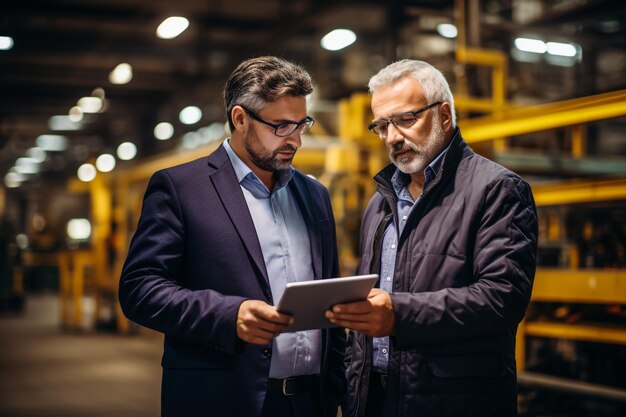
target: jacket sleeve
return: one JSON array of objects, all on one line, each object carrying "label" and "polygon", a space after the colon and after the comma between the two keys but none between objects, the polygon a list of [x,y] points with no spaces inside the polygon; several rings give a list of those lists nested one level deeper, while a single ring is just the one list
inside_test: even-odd
[{"label": "jacket sleeve", "polygon": [[472,253],[468,253],[474,260],[465,260],[473,265],[473,277],[470,285],[431,292],[417,293],[395,293],[391,295],[396,314],[395,339],[396,346],[401,347],[419,344],[458,341],[501,333],[516,326],[523,317],[530,298],[536,263],[537,239],[537,215],[529,185],[518,177],[507,177],[497,181],[487,192],[477,223],[477,231]]},{"label": "jacket sleeve", "polygon": [[238,309],[244,298],[235,296],[226,296],[210,289],[192,290],[180,284],[185,272],[185,227],[182,209],[174,186],[166,171],[159,171],[152,176],[145,193],[142,211],[136,233],[133,237],[121,276],[119,288],[119,298],[122,310],[128,318],[140,324],[168,335],[208,345],[228,353],[234,353],[237,345],[241,343],[236,335],[235,323]]}]

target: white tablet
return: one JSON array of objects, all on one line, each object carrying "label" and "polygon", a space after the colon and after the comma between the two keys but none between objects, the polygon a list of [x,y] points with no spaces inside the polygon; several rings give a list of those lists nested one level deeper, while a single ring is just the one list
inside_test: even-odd
[{"label": "white tablet", "polygon": [[295,320],[284,332],[292,332],[302,330],[317,329],[335,326],[325,317],[325,311],[329,310],[333,305],[338,304],[364,300],[378,279],[378,274],[345,277],[287,283],[286,289],[277,306],[278,311],[292,315]]}]

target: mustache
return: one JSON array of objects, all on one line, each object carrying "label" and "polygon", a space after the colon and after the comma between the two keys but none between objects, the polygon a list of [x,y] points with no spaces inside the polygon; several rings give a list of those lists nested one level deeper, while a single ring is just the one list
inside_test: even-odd
[{"label": "mustache", "polygon": [[296,152],[297,148],[291,145],[286,145],[284,146],[283,146],[274,150],[274,154],[276,154],[280,152]]},{"label": "mustache", "polygon": [[403,142],[398,142],[394,144],[393,144],[391,149],[393,154],[396,154],[407,151],[412,151],[416,152],[419,151],[416,146],[406,141],[401,141]]}]

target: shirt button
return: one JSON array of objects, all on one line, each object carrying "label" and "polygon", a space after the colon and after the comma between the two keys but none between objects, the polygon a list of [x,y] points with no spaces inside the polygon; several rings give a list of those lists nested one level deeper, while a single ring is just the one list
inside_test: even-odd
[{"label": "shirt button", "polygon": [[407,220],[407,216],[403,216],[402,219],[402,221],[406,221]]},{"label": "shirt button", "polygon": [[396,245],[394,244],[392,244],[391,247],[393,249],[395,249]]},{"label": "shirt button", "polygon": [[387,282],[390,282],[391,281],[391,277],[389,276],[385,278]]},{"label": "shirt button", "polygon": [[381,350],[383,354],[387,354],[387,349],[386,348],[382,348],[382,350]]},{"label": "shirt button", "polygon": [[270,348],[264,348],[262,352],[264,357],[269,358],[271,357],[272,351]]}]

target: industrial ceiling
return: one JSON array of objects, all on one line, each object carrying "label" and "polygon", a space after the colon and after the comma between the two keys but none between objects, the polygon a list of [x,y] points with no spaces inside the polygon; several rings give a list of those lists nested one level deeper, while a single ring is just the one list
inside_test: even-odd
[{"label": "industrial ceiling", "polygon": [[[177,148],[184,133],[225,120],[220,90],[229,74],[242,59],[272,53],[298,62],[309,69],[317,83],[316,98],[320,103],[330,103],[364,89],[368,78],[387,62],[406,57],[430,60],[452,77],[457,69],[454,63],[454,40],[442,38],[436,31],[437,23],[454,23],[455,5],[463,4],[467,14],[467,43],[508,53],[516,37],[527,34],[565,42],[576,42],[583,50],[584,58],[566,70],[544,63],[511,64],[510,97],[538,102],[582,96],[626,87],[626,6],[622,0],[423,0],[419,1],[329,0],[178,0],[3,0],[0,6],[0,36],[10,36],[14,42],[12,49],[0,52],[0,176],[10,172],[17,159],[26,155],[41,134],[60,133],[68,137],[69,146],[65,152],[49,152],[39,171],[10,192],[24,193],[48,184],[62,184],[75,175],[78,166],[104,152],[114,153],[118,144],[132,140],[138,147],[138,159]],[[103,95],[105,106],[100,112],[86,116],[79,131],[53,132],[48,121],[53,115],[66,115],[82,96]],[[336,53],[320,48],[320,38],[334,28],[349,28],[358,35],[356,43]],[[186,16],[190,27],[174,40],[157,39],[155,30],[165,17]],[[120,63],[132,64],[133,74],[131,82],[119,86],[109,83],[109,73]],[[187,126],[178,121],[179,110],[189,105],[197,105],[204,111],[200,122]],[[174,125],[174,136],[168,141],[155,140],[153,127],[164,120]],[[336,130],[331,116],[314,114],[331,132]]]}]

